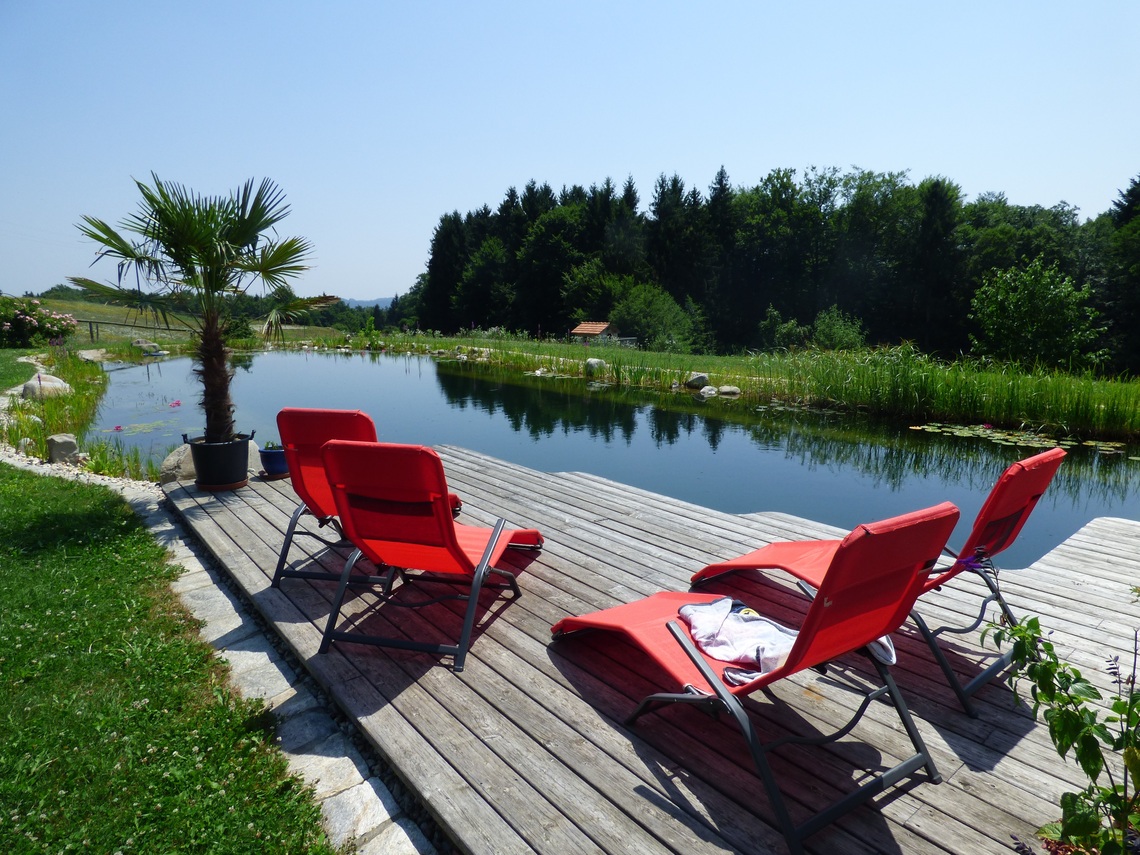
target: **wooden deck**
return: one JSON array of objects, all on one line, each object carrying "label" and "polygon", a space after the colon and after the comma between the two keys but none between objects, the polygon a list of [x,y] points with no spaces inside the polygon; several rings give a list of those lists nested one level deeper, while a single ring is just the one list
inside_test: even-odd
[{"label": "wooden deck", "polygon": [[[186,483],[169,485],[166,492],[180,514],[339,705],[351,716],[464,853],[758,853],[787,851],[742,740],[728,717],[716,722],[691,709],[669,708],[625,728],[620,722],[657,683],[640,658],[596,633],[551,644],[549,626],[562,617],[626,602],[658,590],[686,590],[690,574],[705,564],[775,540],[836,535],[833,528],[780,513],[729,515],[580,473],[541,473],[454,447],[440,448],[451,489],[463,496],[466,521],[488,524],[501,515],[513,526],[540,528],[547,540],[541,554],[508,551],[524,595],[516,600],[484,591],[484,608],[463,673],[450,671],[450,658],[339,643],[326,656],[317,653],[333,584],[286,579],[279,590],[268,587],[286,525],[297,500],[288,482],[252,478],[247,489],[210,495]],[[895,636],[900,660],[894,671],[945,781],[936,786],[919,775],[806,840],[814,853],[968,853],[1009,850],[1012,833],[1031,840],[1034,828],[1057,817],[1059,795],[1082,784],[1074,766],[1058,759],[1043,727],[1013,708],[1012,693],[994,682],[976,695],[979,719],[962,714],[920,638],[907,629]],[[1135,623],[1130,587],[1140,582],[1140,521],[1098,518],[1027,570],[1001,574],[1010,603],[1023,614],[1038,614],[1060,651],[1105,689],[1112,689],[1103,667],[1106,655],[1130,653]],[[833,746],[780,749],[774,761],[797,821],[830,801],[867,770],[894,764],[890,753],[910,746],[892,709],[878,703],[851,735]],[[849,689],[871,675],[857,657],[822,675],[790,679],[750,703],[764,739],[787,732],[829,732],[861,697]],[[345,605],[369,627],[446,640],[458,635],[458,606],[436,605],[427,610],[376,608],[374,597],[360,592]],[[748,580],[743,573],[732,581],[768,603],[770,617],[795,625],[806,603],[784,576]],[[969,613],[977,601],[972,581],[958,582],[922,601],[929,622]],[[292,553],[293,564],[309,558],[335,568],[344,556],[318,552],[316,539],[300,537]],[[985,654],[973,635],[951,654],[966,676],[976,671]]]}]

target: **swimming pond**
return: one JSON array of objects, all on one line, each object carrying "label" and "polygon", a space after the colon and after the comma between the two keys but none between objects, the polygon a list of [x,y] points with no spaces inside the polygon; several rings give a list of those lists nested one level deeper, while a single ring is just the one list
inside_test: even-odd
[{"label": "swimming pond", "polygon": [[[276,438],[275,415],[284,406],[362,409],[376,421],[382,441],[457,445],[543,471],[583,471],[730,513],[781,511],[846,528],[948,499],[961,507],[963,522],[951,542],[959,543],[996,477],[1011,462],[1037,452],[1034,448],[997,445],[986,440],[876,425],[838,414],[755,407],[740,401],[700,401],[688,395],[663,396],[595,387],[579,379],[521,376],[423,356],[293,351],[240,354],[233,385],[237,427],[260,443]],[[109,388],[88,436],[115,440],[159,460],[186,435],[202,433],[198,383],[188,357],[128,366],[108,364]],[[1028,565],[1096,516],[1140,516],[1140,461],[1074,448],[1019,539],[999,563],[1012,567]]]}]

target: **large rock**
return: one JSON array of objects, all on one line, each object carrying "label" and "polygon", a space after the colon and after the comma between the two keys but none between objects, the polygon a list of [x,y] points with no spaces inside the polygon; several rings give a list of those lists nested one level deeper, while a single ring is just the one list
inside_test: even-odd
[{"label": "large rock", "polygon": [[698,390],[709,384],[709,378],[707,373],[699,372],[692,372],[689,377],[685,382],[685,386],[690,389],[694,389]]},{"label": "large rock", "polygon": [[47,437],[46,444],[49,462],[58,463],[77,464],[80,459],[79,449],[75,435],[71,434],[55,434]]},{"label": "large rock", "polygon": [[187,481],[195,479],[196,473],[190,453],[189,445],[184,443],[172,451],[163,461],[160,467],[159,484],[165,484],[177,481]]},{"label": "large rock", "polygon": [[606,371],[607,365],[605,361],[599,358],[588,358],[585,363],[585,376],[592,377],[602,374]]},{"label": "large rock", "polygon": [[25,383],[22,389],[22,398],[27,399],[41,399],[54,396],[70,394],[72,390],[68,383],[57,377],[40,372],[35,375]]},{"label": "large rock", "polygon": [[131,342],[132,346],[137,347],[145,353],[150,354],[156,353],[161,349],[157,343],[141,338],[136,338]]}]

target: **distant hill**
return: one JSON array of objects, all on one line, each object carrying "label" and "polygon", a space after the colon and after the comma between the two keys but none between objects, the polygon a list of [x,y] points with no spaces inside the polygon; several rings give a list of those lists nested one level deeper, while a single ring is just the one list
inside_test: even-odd
[{"label": "distant hill", "polygon": [[391,296],[386,298],[379,298],[371,300],[361,300],[347,299],[343,300],[349,307],[369,307],[378,306],[381,308],[385,308],[389,307],[393,299]]}]

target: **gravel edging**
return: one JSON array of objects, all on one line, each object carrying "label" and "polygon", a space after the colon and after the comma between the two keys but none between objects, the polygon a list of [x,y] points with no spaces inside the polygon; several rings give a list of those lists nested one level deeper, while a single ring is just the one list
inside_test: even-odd
[{"label": "gravel edging", "polygon": [[168,508],[163,490],[155,483],[99,475],[65,464],[46,463],[25,456],[8,446],[0,445],[0,462],[45,476],[60,477],[107,487],[120,493],[183,572],[171,586],[194,617],[203,623],[199,633],[230,665],[231,681],[243,697],[261,698],[277,719],[277,743],[289,761],[290,769],[314,787],[314,796],[321,805],[325,828],[331,842],[359,855],[454,855],[458,851],[450,839],[441,831],[422,802],[408,790],[349,718],[329,699],[273,629],[261,617],[201,545]]}]

